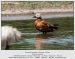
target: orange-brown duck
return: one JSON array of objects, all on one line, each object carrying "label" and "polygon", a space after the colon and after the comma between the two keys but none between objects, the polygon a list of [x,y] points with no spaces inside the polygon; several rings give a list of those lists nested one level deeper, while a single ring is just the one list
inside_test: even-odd
[{"label": "orange-brown duck", "polygon": [[44,33],[42,34],[46,34],[48,32],[52,32],[58,29],[58,25],[56,24],[48,24],[48,22],[46,22],[46,21],[42,19],[41,15],[39,13],[35,13],[37,14],[33,17],[36,18],[35,23],[35,25],[36,29],[42,32]]}]

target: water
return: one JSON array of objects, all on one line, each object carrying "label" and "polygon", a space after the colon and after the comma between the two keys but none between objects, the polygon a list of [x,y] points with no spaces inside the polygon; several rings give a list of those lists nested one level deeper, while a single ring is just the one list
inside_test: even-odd
[{"label": "water", "polygon": [[[73,13],[75,12],[50,12],[52,13],[44,14],[41,16],[44,18],[54,18],[57,17],[55,18],[62,17],[73,17]],[[13,16],[9,15],[11,16],[6,15],[8,16],[3,16],[1,17],[3,21],[4,20],[10,20],[8,21],[13,20],[26,20],[35,19],[33,18],[34,14],[31,15],[11,15]]]},{"label": "water", "polygon": [[74,18],[72,17],[62,17],[58,18],[52,18],[44,19],[50,23],[55,24],[55,23],[59,24],[59,29],[54,32],[50,32],[47,34],[43,34],[37,30],[35,29],[34,22],[36,20],[21,20],[7,21],[2,21],[2,27],[4,25],[8,25],[18,28],[20,32],[21,30],[22,34],[22,38],[19,40],[11,44],[13,45],[10,46],[10,50],[73,50],[74,48],[74,33],[73,35],[74,31]]}]

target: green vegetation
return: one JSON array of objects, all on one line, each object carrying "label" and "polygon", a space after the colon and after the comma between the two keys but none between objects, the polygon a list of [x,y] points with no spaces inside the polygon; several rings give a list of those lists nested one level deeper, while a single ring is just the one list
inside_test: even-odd
[{"label": "green vegetation", "polygon": [[2,6],[2,10],[16,10],[23,9],[21,10],[26,9],[26,10],[30,9],[28,10],[35,9],[44,9],[49,8],[47,9],[51,8],[55,8],[53,9],[58,8],[64,8],[62,9],[68,8],[66,9],[71,8],[73,9],[73,1],[27,1],[13,2],[6,2],[2,1],[2,5],[0,6]]}]

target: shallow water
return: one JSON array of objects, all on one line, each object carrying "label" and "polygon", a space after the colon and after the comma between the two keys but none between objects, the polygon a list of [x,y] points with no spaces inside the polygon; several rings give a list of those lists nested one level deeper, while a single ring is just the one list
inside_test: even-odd
[{"label": "shallow water", "polygon": [[18,20],[14,21],[2,21],[2,27],[4,25],[8,25],[18,28],[20,32],[21,30],[22,34],[22,38],[14,43],[12,43],[11,47],[10,45],[10,50],[73,50],[74,48],[74,33],[73,35],[74,31],[74,21],[73,17],[63,17],[59,18],[55,18],[45,19],[47,21],[51,24],[51,23],[54,24],[55,24],[55,23],[59,25],[59,29],[54,32],[50,32],[47,34],[43,34],[35,29],[34,25],[34,21],[36,20],[22,20],[16,21]]},{"label": "shallow water", "polygon": [[[9,21],[8,20],[10,21],[11,20],[26,20],[35,19],[33,18],[34,14],[32,15],[5,15],[7,16],[2,15],[1,19],[2,17],[2,21],[3,20]],[[73,13],[75,12],[52,12],[48,14],[43,14],[42,17],[45,18],[52,18],[65,17],[73,17]]]}]

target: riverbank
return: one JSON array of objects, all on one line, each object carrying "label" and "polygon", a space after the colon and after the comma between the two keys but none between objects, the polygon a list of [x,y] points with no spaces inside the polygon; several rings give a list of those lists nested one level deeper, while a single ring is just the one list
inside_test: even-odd
[{"label": "riverbank", "polygon": [[0,14],[5,15],[34,15],[32,14],[38,12],[42,14],[57,13],[63,13],[74,12],[73,9],[36,9],[34,10],[8,10],[2,11],[2,13]]}]

